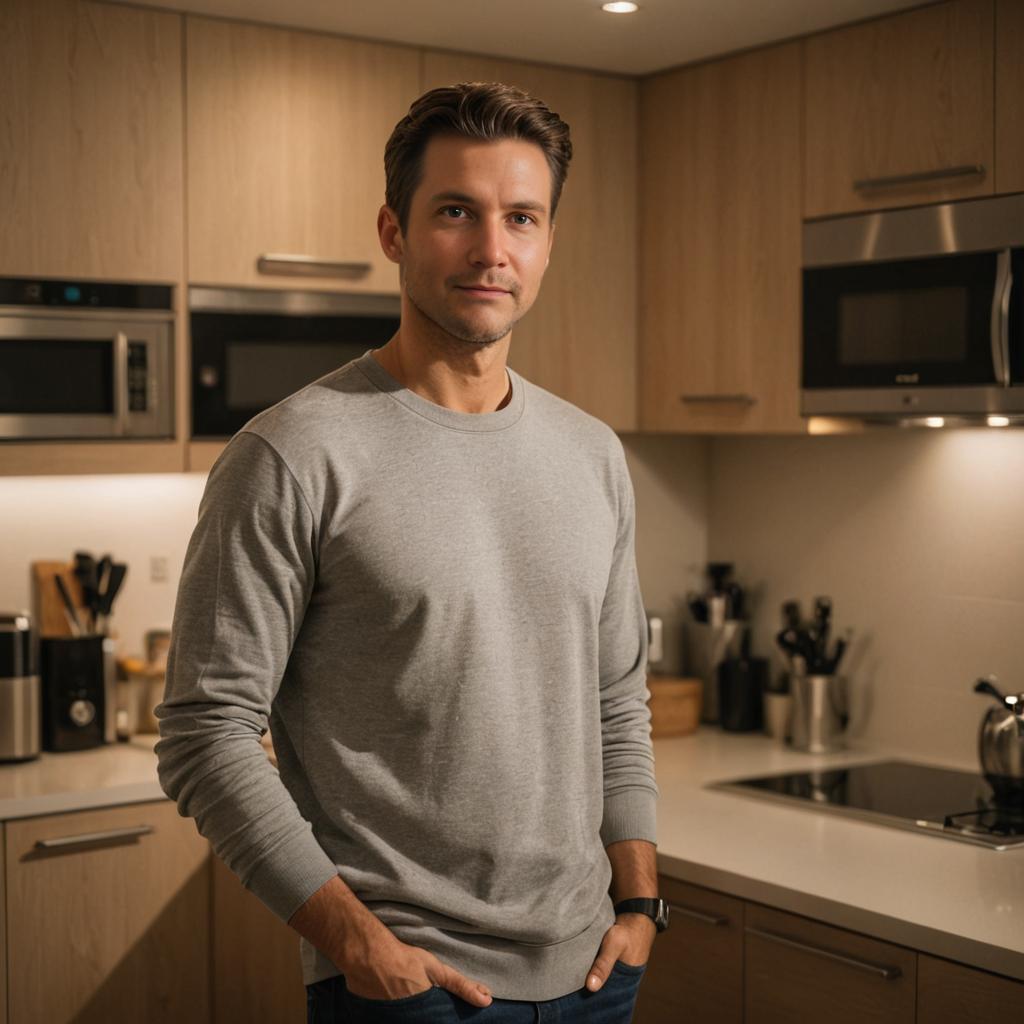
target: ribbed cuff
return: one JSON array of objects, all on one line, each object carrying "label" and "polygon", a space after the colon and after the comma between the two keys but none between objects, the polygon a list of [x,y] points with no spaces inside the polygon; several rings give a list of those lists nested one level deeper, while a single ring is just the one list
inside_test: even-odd
[{"label": "ribbed cuff", "polygon": [[320,888],[338,874],[337,866],[313,837],[311,828],[305,828],[297,835],[279,845],[270,853],[262,858],[259,865],[245,884],[267,907],[286,923],[301,906]]},{"label": "ribbed cuff", "polygon": [[617,792],[605,798],[603,819],[600,834],[603,846],[623,840],[643,840],[656,843],[656,794],[646,787],[632,787]]}]

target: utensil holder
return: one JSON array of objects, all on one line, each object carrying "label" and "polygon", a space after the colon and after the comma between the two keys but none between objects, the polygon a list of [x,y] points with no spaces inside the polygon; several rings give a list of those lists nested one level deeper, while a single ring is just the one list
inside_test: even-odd
[{"label": "utensil holder", "polygon": [[703,685],[701,708],[701,721],[708,723],[719,722],[718,677],[718,666],[727,659],[739,656],[747,623],[741,620],[727,620],[724,624],[716,626],[694,621],[687,621],[685,635],[686,646],[685,657],[686,668],[685,675],[701,679]]},{"label": "utensil holder", "polygon": [[846,682],[842,677],[830,675],[800,675],[794,674],[791,681],[792,708],[791,723],[792,748],[815,754],[828,753],[844,749],[846,744],[843,735],[847,722]]}]

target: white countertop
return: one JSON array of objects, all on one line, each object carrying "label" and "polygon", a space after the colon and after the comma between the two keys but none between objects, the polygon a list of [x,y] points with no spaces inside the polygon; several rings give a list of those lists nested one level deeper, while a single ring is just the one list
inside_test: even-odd
[{"label": "white countertop", "polygon": [[[897,751],[866,749],[828,756],[812,756],[789,750],[764,737],[703,728],[691,737],[654,741],[659,794],[659,868],[667,875],[1024,980],[1024,849],[997,852],[963,843],[705,788],[706,783],[756,775],[892,758],[911,759]],[[0,765],[0,821],[165,798],[156,778],[155,735],[140,735],[125,743],[82,752],[44,755],[33,762]],[[976,771],[975,764],[945,763],[945,767]]]},{"label": "white countertop", "polygon": [[[732,793],[705,789],[706,782],[884,759],[915,760],[898,752],[873,748],[827,756],[811,756],[782,747],[766,737],[703,728],[691,737],[655,741],[656,772],[660,791],[658,814],[659,868],[664,874],[1024,980],[1024,848],[1000,851]],[[977,772],[976,764],[948,763],[941,766]]]}]

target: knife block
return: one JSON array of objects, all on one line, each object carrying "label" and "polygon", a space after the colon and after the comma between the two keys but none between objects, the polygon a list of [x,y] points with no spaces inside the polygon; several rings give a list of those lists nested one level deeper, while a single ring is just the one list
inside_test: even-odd
[{"label": "knife block", "polygon": [[74,563],[52,561],[35,561],[31,563],[31,574],[33,617],[39,637],[71,637],[72,631],[64,612],[64,606],[54,580],[55,573],[61,575],[83,623],[85,614],[81,586],[74,572]]}]

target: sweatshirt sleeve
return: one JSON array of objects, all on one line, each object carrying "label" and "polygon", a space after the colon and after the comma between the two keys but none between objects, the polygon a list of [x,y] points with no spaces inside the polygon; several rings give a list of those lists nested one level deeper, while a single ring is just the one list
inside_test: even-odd
[{"label": "sweatshirt sleeve", "polygon": [[646,678],[648,642],[646,618],[635,562],[635,499],[620,441],[616,440],[619,521],[613,559],[601,614],[599,632],[600,697],[603,759],[604,809],[601,837],[604,845],[631,838],[656,842],[656,788]]},{"label": "sweatshirt sleeve", "polygon": [[214,851],[254,894],[285,922],[323,884],[337,874],[337,867],[321,848],[260,743],[314,584],[316,572],[316,521],[300,488],[278,453],[257,434],[242,432],[233,438],[210,474],[200,506],[198,522],[188,546],[176,602],[168,661],[165,699],[155,710],[161,737],[157,745],[159,783],[183,816],[192,817]]}]

